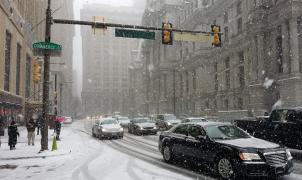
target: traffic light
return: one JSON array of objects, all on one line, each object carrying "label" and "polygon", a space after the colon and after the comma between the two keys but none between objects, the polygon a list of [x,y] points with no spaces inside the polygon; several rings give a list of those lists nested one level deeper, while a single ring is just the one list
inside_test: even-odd
[{"label": "traffic light", "polygon": [[221,45],[221,27],[216,25],[212,25],[211,27],[213,35],[213,46],[216,47],[221,47],[222,43]]},{"label": "traffic light", "polygon": [[173,43],[172,27],[172,24],[170,23],[162,23],[162,44],[168,45],[172,45]]},{"label": "traffic light", "polygon": [[35,60],[32,62],[34,62],[33,65],[34,66],[33,69],[33,80],[35,83],[39,83],[41,80],[41,69],[42,69],[39,63]]}]

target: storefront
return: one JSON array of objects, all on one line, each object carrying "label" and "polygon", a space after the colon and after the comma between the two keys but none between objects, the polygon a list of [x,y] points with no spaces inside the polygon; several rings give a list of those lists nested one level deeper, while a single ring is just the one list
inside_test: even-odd
[{"label": "storefront", "polygon": [[13,120],[15,120],[17,123],[22,124],[24,119],[22,113],[23,115],[23,101],[22,97],[18,96],[2,91],[0,91],[0,121],[6,126]]}]

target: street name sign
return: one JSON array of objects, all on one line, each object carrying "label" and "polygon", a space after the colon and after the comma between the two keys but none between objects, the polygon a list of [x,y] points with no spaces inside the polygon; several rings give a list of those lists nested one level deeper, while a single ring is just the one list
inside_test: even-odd
[{"label": "street name sign", "polygon": [[197,42],[208,43],[212,43],[213,39],[213,35],[207,34],[199,34],[183,32],[174,32],[174,40],[176,41],[180,41]]},{"label": "street name sign", "polygon": [[37,56],[42,56],[46,53],[48,53],[52,56],[61,56],[62,46],[58,44],[51,42],[38,42],[33,44],[34,55]]},{"label": "street name sign", "polygon": [[62,50],[62,46],[58,44],[50,42],[38,42],[33,44],[33,49],[40,49],[49,50],[56,51],[60,51]]},{"label": "street name sign", "polygon": [[154,40],[155,40],[155,32],[142,31],[138,30],[133,30],[119,29],[115,29],[115,37],[133,38],[145,39]]}]

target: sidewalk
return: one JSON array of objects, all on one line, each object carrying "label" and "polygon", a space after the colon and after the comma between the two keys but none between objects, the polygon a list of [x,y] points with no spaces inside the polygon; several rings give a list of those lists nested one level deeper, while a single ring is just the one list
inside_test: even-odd
[{"label": "sidewalk", "polygon": [[[59,147],[58,151],[53,151],[55,152],[48,151],[41,153],[39,153],[39,152],[41,148],[41,134],[37,135],[35,131],[35,146],[30,145],[30,147],[27,143],[27,131],[25,127],[18,127],[18,128],[20,135],[18,138],[17,144],[16,146],[16,150],[9,150],[8,141],[7,128],[5,131],[5,136],[1,137],[0,157],[0,161],[1,161],[0,165],[3,165],[3,161],[13,160],[24,159],[33,159],[44,158],[54,156],[59,156],[63,155],[68,154],[70,150],[68,149],[60,148],[61,144],[61,142],[57,141],[58,147]],[[49,140],[48,138],[49,144],[49,150],[51,150],[52,144],[53,134],[53,130],[49,130]],[[65,132],[62,132],[62,136],[64,136]]]}]

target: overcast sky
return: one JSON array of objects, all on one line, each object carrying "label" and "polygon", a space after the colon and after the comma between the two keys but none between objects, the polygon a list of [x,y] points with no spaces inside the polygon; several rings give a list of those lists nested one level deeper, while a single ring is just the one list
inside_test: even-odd
[{"label": "overcast sky", "polygon": [[[74,51],[73,58],[74,62],[73,65],[73,69],[76,70],[76,74],[73,75],[77,77],[72,78],[75,80],[76,78],[77,83],[74,83],[77,92],[73,92],[79,97],[81,96],[82,84],[82,62],[83,64],[82,55],[82,41],[81,37],[80,28],[79,26],[76,26],[76,31],[73,44]],[[74,0],[74,19],[80,20],[80,10],[85,3],[89,3],[90,4],[95,3],[104,4],[108,4],[114,6],[132,6],[132,0]]]}]

